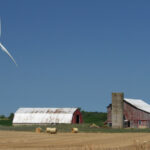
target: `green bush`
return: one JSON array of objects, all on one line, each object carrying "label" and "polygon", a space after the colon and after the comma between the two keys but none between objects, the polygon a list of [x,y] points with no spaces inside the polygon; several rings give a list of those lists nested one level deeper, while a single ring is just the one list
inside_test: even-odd
[{"label": "green bush", "polygon": [[6,119],[2,119],[4,120],[0,120],[0,125],[5,126],[12,126],[12,120]]}]

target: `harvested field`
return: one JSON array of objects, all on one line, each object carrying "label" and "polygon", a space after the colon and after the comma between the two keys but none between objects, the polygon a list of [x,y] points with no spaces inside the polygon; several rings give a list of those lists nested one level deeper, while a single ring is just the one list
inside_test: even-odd
[{"label": "harvested field", "polygon": [[[79,133],[75,134],[71,133],[60,133],[56,134],[40,133],[29,132],[9,131],[0,131],[0,150],[120,150],[144,150],[143,148],[141,149],[137,149],[137,144],[140,148],[142,142],[142,147],[146,147],[150,146],[149,142],[150,140],[150,133]],[[145,144],[144,143],[143,145],[144,141],[148,141]],[[137,142],[140,141],[140,143]],[[136,143],[134,142],[137,141]]]}]

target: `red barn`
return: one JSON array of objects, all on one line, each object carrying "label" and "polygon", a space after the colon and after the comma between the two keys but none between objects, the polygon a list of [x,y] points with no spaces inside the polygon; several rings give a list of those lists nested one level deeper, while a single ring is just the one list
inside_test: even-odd
[{"label": "red barn", "polygon": [[83,123],[82,114],[79,109],[76,109],[73,114],[72,121],[72,122],[70,123],[75,124]]},{"label": "red barn", "polygon": [[[128,99],[124,98],[123,103],[123,127],[140,128],[150,128],[150,105],[143,101],[144,100],[134,99]],[[110,104],[107,108],[107,122],[108,126],[112,126],[112,104]]]}]

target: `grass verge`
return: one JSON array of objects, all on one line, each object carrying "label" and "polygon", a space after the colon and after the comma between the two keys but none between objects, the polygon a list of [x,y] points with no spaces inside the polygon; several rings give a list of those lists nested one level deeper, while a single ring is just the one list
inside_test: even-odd
[{"label": "grass verge", "polygon": [[58,132],[71,132],[71,130],[74,126],[75,127],[79,129],[79,132],[92,133],[96,133],[100,132],[105,133],[125,133],[130,132],[128,133],[133,132],[150,132],[150,129],[149,128],[145,129],[136,129],[138,128],[130,129],[120,129],[104,128],[90,128],[90,124],[58,124],[56,125],[36,125],[24,126],[26,125],[22,126],[9,126],[0,125],[0,130],[6,130],[11,131],[9,130],[16,131],[30,131],[34,132],[37,127],[41,127],[43,130],[44,132],[47,127],[56,127],[58,130]]}]

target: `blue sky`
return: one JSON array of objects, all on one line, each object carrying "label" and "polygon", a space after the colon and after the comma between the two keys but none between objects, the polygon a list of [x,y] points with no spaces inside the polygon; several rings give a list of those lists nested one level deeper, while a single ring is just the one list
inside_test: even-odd
[{"label": "blue sky", "polygon": [[96,0],[92,1],[86,0],[59,0],[55,1],[47,0],[0,0],[0,14],[2,22],[2,35],[1,40],[3,44],[9,51],[18,63],[17,68],[6,54],[0,51],[0,114],[8,114],[11,112],[15,112],[18,107],[80,107],[85,110],[90,111],[106,111],[106,107],[111,101],[111,92],[124,92],[126,98],[138,98],[150,103],[150,15],[150,1],[129,0],[125,1],[115,0]]}]

